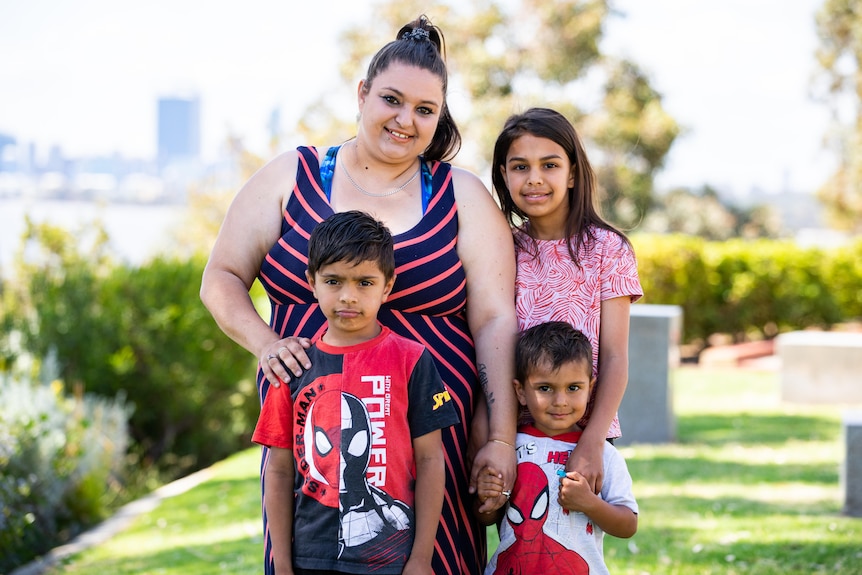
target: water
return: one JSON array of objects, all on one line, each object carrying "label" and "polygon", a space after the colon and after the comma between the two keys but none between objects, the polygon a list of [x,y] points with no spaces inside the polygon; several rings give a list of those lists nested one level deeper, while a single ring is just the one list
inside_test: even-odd
[{"label": "water", "polygon": [[186,217],[186,207],[182,205],[160,205],[12,198],[2,198],[0,202],[0,273],[7,274],[20,245],[21,235],[24,231],[26,214],[37,222],[46,222],[66,229],[77,234],[97,220],[102,222],[109,236],[111,251],[120,259],[132,264],[140,264],[155,254],[170,250],[174,232]]}]

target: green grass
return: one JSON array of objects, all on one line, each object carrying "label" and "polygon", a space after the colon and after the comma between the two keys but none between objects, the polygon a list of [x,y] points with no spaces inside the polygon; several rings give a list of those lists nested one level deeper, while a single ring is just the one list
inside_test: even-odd
[{"label": "green grass", "polygon": [[776,373],[686,368],[675,371],[674,382],[678,443],[672,445],[623,447],[634,481],[634,489],[640,505],[639,531],[630,541],[606,537],[605,552],[612,574],[724,574],[781,575],[821,573],[862,574],[862,520],[842,516],[838,466],[844,458],[840,408],[782,404]]},{"label": "green grass", "polygon": [[[862,520],[842,516],[838,469],[844,452],[840,408],[781,404],[777,376],[769,372],[683,368],[674,373],[678,444],[655,446],[647,445],[622,447],[634,479],[634,489],[640,505],[639,532],[629,541],[606,537],[605,552],[611,572],[620,575],[671,575],[720,574],[785,575],[823,573],[846,575],[862,573]],[[259,457],[256,449],[247,450],[215,466],[213,478],[188,492],[164,501],[157,509],[138,518],[129,529],[105,543],[64,561],[49,574],[113,575],[140,574],[191,575],[216,573],[253,574],[261,573],[262,540],[257,472]]]}]

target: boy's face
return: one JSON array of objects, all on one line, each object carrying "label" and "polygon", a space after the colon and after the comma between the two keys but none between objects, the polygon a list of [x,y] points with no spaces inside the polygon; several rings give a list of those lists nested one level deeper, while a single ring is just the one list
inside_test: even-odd
[{"label": "boy's face", "polygon": [[554,436],[580,429],[576,424],[583,416],[586,410],[592,382],[592,364],[585,361],[573,361],[562,364],[557,370],[552,370],[549,364],[545,362],[535,365],[523,382],[514,380],[516,393],[520,404],[528,408],[535,422],[534,426],[549,436]]},{"label": "boy's face", "polygon": [[307,278],[324,314],[328,321],[328,330],[324,340],[329,344],[343,346],[354,345],[371,339],[379,334],[380,330],[377,320],[377,314],[380,307],[386,300],[393,287],[395,277],[387,280],[376,262],[364,261],[357,264],[345,262],[336,262],[319,268],[314,277],[306,272]]}]

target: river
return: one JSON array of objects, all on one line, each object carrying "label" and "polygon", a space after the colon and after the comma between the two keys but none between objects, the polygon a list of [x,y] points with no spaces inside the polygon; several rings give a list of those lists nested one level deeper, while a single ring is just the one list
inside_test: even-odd
[{"label": "river", "polygon": [[50,223],[79,234],[88,225],[98,220],[102,221],[109,236],[112,252],[122,260],[132,264],[139,264],[157,253],[170,249],[174,231],[186,217],[185,205],[116,203],[53,200],[22,198],[0,198],[0,273],[7,275],[19,246],[25,223],[25,216],[29,215],[34,221]]}]

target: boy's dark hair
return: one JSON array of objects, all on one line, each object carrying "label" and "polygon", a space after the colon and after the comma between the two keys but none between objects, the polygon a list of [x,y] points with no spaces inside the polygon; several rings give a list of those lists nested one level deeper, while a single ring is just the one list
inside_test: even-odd
[{"label": "boy's dark hair", "polygon": [[321,267],[338,262],[344,262],[356,264],[367,261],[376,262],[388,282],[394,275],[394,244],[392,236],[387,227],[365,212],[354,210],[334,214],[316,226],[310,235],[308,247],[308,272],[313,276]]},{"label": "boy's dark hair", "polygon": [[515,351],[515,375],[519,381],[524,382],[537,365],[545,365],[554,370],[569,362],[587,362],[592,377],[592,347],[588,337],[567,322],[552,321],[537,325],[521,332]]}]

